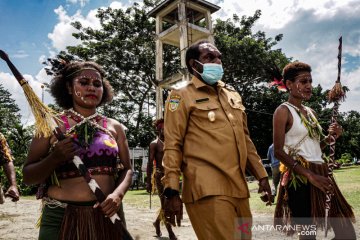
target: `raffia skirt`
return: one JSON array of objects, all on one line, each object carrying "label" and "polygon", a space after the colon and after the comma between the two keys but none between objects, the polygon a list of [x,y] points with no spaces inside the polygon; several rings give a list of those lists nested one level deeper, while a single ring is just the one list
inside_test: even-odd
[{"label": "raffia skirt", "polygon": [[104,215],[100,208],[93,208],[94,202],[60,202],[55,200],[56,204],[49,203],[44,206],[40,224],[39,240],[54,240],[58,239],[65,240],[89,240],[122,239],[122,236],[111,221],[111,220]]},{"label": "raffia skirt", "polygon": [[[279,192],[276,205],[274,219],[274,225],[278,225],[287,226],[301,223],[295,221],[296,218],[305,219],[310,219],[306,223],[317,225],[317,228],[324,229],[325,223],[325,206],[326,194],[319,189],[308,182],[305,184],[301,183],[296,189],[292,186],[280,184]],[[355,218],[351,207],[342,194],[336,183],[332,175],[331,179],[333,183],[334,190],[334,194],[331,199],[331,207],[329,213],[329,218],[349,219],[353,222],[355,222]],[[318,164],[308,162],[309,169],[316,174],[328,177],[328,167],[326,163]],[[289,236],[296,232],[292,230],[285,230],[288,228],[282,228]],[[281,177],[281,184],[283,181],[284,173]]]}]

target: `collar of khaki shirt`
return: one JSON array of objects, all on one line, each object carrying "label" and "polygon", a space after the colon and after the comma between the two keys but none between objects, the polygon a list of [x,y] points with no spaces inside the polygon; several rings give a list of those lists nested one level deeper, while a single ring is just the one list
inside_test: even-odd
[{"label": "collar of khaki shirt", "polygon": [[[193,76],[191,81],[197,89],[202,87],[209,86],[210,88],[210,85],[208,85],[199,79],[197,77]],[[221,88],[225,86],[225,83],[220,80],[217,83],[217,87],[220,87]]]}]

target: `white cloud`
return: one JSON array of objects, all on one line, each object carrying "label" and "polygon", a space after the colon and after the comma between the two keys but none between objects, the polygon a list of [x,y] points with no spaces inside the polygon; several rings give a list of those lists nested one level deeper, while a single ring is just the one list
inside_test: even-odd
[{"label": "white cloud", "polygon": [[79,21],[85,28],[90,26],[94,29],[100,29],[100,24],[96,16],[97,10],[92,10],[85,16],[81,15],[81,11],[78,10],[73,16],[69,16],[66,11],[61,5],[53,11],[58,15],[59,22],[54,26],[53,32],[48,34],[48,38],[52,41],[52,46],[58,51],[65,50],[67,46],[73,46],[77,45],[82,42],[71,35],[76,32],[78,31],[71,25],[72,22]]},{"label": "white cloud", "polygon": [[[9,73],[0,72],[0,84],[11,94],[11,98],[15,100],[15,104],[16,103],[20,109],[21,119],[22,123],[26,125],[30,125],[34,123],[34,118],[32,114],[31,109],[27,101],[23,90],[13,75]],[[41,69],[35,78],[27,73],[23,75],[35,93],[41,100],[44,99],[45,104],[53,103],[54,101],[53,97],[44,89],[44,92],[42,86],[45,82],[49,83],[51,78],[46,73],[44,69]],[[42,97],[43,92],[45,97]]]},{"label": "white cloud", "polygon": [[41,64],[46,61],[47,57],[45,55],[41,55],[39,58],[38,62]]},{"label": "white cloud", "polygon": [[75,4],[79,3],[81,7],[83,7],[91,0],[67,0],[65,1],[71,4]]},{"label": "white cloud", "polygon": [[[240,1],[236,0],[225,0],[220,2],[212,0],[211,2],[216,4],[221,7],[220,11],[214,15],[215,17],[228,18],[235,14],[239,16],[245,15],[250,16],[258,9],[262,9],[262,15],[258,23],[266,28],[279,29],[285,26],[285,24],[292,20],[296,15],[299,10],[315,10],[315,17],[325,17],[330,18],[337,12],[339,8],[351,6],[348,4],[355,1],[353,0],[344,0],[340,1],[326,0],[297,0],[293,1],[285,0],[278,0],[274,1],[264,0]],[[352,12],[356,12],[352,7]]]},{"label": "white cloud", "polygon": [[[274,48],[281,48],[284,53],[295,60],[303,61],[311,65],[313,70],[312,73],[314,81],[314,85],[320,84],[325,89],[329,89],[333,86],[337,76],[337,69],[338,39],[342,34],[343,38],[343,55],[347,54],[354,57],[360,56],[360,31],[359,27],[360,21],[359,13],[360,9],[360,2],[353,0],[333,1],[335,0],[295,0],[291,1],[285,0],[278,0],[274,1],[264,0],[243,1],[240,3],[236,0],[226,0],[222,1],[211,1],[221,7],[220,11],[214,14],[213,19],[220,17],[223,19],[231,18],[234,13],[240,17],[244,15],[248,16],[252,16],[257,9],[261,9],[262,13],[260,18],[256,23],[254,27],[254,32],[258,30],[264,31],[268,37],[273,37],[278,34],[282,33],[284,35],[283,40]],[[360,111],[360,83],[359,79],[360,73],[360,64],[352,69],[342,67],[342,83],[351,89],[347,98],[340,108],[341,111],[355,110]],[[343,65],[345,63],[343,56]]]},{"label": "white cloud", "polygon": [[109,7],[113,9],[125,9],[129,6],[127,5],[125,5],[121,2],[117,1],[113,1],[110,5]]},{"label": "white cloud", "polygon": [[25,51],[21,50],[17,51],[17,53],[13,54],[12,57],[15,58],[27,58],[29,56]]}]

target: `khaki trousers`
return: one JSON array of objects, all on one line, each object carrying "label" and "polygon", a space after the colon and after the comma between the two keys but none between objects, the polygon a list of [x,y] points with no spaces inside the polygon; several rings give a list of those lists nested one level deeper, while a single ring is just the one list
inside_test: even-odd
[{"label": "khaki trousers", "polygon": [[194,230],[199,240],[212,240],[251,239],[252,216],[250,211],[249,200],[248,198],[236,198],[225,196],[209,196],[201,199],[193,203],[187,203],[185,204],[187,212]]}]

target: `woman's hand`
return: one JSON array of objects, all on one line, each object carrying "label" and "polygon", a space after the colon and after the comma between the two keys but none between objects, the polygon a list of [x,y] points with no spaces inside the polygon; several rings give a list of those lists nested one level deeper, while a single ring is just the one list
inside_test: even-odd
[{"label": "woman's hand", "polygon": [[118,194],[112,193],[107,196],[107,197],[100,205],[98,201],[94,206],[94,208],[98,207],[100,206],[102,210],[107,217],[111,217],[118,212],[122,199]]},{"label": "woman's hand", "polygon": [[307,177],[311,184],[318,188],[323,192],[325,193],[329,191],[331,193],[332,193],[334,189],[333,188],[333,182],[329,178],[319,175],[312,173]]},{"label": "woman's hand", "polygon": [[78,152],[80,150],[73,141],[74,140],[70,137],[66,137],[65,139],[60,141],[55,145],[54,150],[52,154],[56,162],[60,164],[60,163],[69,161],[73,159],[74,157]]}]

